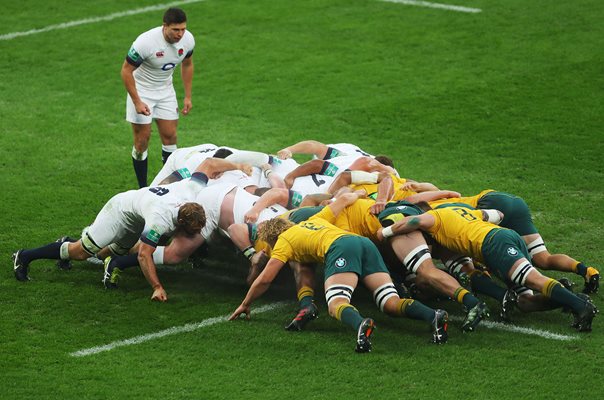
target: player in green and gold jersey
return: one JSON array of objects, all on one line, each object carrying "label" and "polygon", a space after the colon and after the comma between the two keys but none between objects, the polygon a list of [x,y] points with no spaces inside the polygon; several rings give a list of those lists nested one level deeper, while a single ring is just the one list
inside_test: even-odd
[{"label": "player in green and gold jersey", "polygon": [[556,303],[570,308],[575,316],[573,326],[579,331],[590,331],[597,309],[589,299],[578,297],[555,280],[544,276],[531,265],[529,252],[522,238],[513,230],[500,227],[488,221],[500,221],[503,216],[498,210],[473,210],[463,207],[454,206],[428,211],[422,215],[409,216],[379,231],[378,236],[386,238],[419,230],[429,233],[438,243],[451,250],[471,257],[485,265],[507,283],[513,285],[525,286],[541,292],[545,297]]},{"label": "player in green and gold jersey", "polygon": [[357,330],[357,352],[371,352],[371,338],[375,325],[371,318],[363,318],[355,307],[350,304],[352,294],[360,279],[373,294],[374,299],[380,310],[392,316],[400,316],[405,315],[411,318],[426,320],[431,324],[433,343],[444,343],[447,339],[447,312],[440,310],[434,310],[413,299],[400,299],[385,265],[375,245],[368,239],[340,229],[333,225],[339,213],[348,205],[357,200],[358,194],[350,193],[344,195],[306,221],[296,225],[289,221],[278,218],[267,221],[259,226],[259,239],[268,243],[271,248],[271,258],[262,272],[251,286],[244,300],[231,316],[231,321],[244,313],[249,319],[251,303],[266,291],[282,267],[290,260],[306,263],[323,263],[325,267],[325,293],[330,315]]}]

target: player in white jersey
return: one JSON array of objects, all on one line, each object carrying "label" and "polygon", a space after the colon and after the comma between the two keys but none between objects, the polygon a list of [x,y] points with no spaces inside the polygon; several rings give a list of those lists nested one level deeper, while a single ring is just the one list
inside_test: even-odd
[{"label": "player in white jersey", "polygon": [[147,186],[147,151],[151,133],[151,122],[155,119],[162,143],[162,157],[164,164],[177,145],[178,104],[172,81],[173,70],[181,63],[181,74],[185,92],[182,113],[187,116],[192,106],[191,98],[193,74],[194,68],[192,58],[195,42],[192,34],[186,30],[186,14],[179,8],[168,8],[163,17],[163,25],[152,29],[138,36],[131,47],[121,69],[121,76],[127,91],[126,120],[131,123],[134,136],[134,144],[132,152],[133,164],[139,187]]},{"label": "player in white jersey", "polygon": [[124,255],[140,239],[138,258],[143,273],[154,290],[152,299],[163,301],[167,300],[167,296],[157,277],[152,256],[161,236],[179,232],[184,236],[191,236],[199,232],[205,224],[205,211],[195,200],[200,190],[206,187],[209,177],[213,177],[226,170],[240,168],[251,170],[249,166],[233,163],[219,159],[208,159],[202,163],[189,179],[169,185],[139,189],[117,194],[106,203],[91,226],[84,230],[81,239],[76,241],[62,240],[34,249],[19,250],[13,255],[15,278],[22,281],[29,280],[28,273],[29,264],[34,260],[43,259],[84,260],[93,255],[103,257],[110,254]]},{"label": "player in white jersey", "polygon": [[[257,218],[261,221],[275,217],[287,211],[284,206],[289,204],[291,200],[286,189],[272,189],[260,197],[252,195],[236,184],[227,180],[209,185],[198,193],[196,200],[205,209],[206,223],[202,230],[194,235],[175,235],[168,246],[157,246],[153,255],[154,264],[177,264],[183,262],[200,246],[209,240],[215,231],[221,232],[228,236],[227,230],[231,224],[242,223],[247,216],[247,212],[256,204],[266,204],[258,212]],[[121,271],[126,268],[138,265],[138,258],[132,255],[121,257],[113,257],[106,259],[106,274],[111,279],[108,283],[104,280],[106,288],[115,288]]]},{"label": "player in white jersey", "polygon": [[193,171],[206,159],[213,156],[219,146],[212,144],[204,144],[196,146],[181,148],[172,153],[162,168],[152,181],[151,186],[155,186],[168,183],[190,177]]},{"label": "player in white jersey", "polygon": [[305,140],[284,148],[278,152],[278,156],[282,159],[286,159],[291,158],[293,154],[309,154],[313,156],[313,158],[326,160],[340,156],[351,156],[353,155],[374,157],[353,144],[346,143],[330,144],[326,144],[313,140]]}]

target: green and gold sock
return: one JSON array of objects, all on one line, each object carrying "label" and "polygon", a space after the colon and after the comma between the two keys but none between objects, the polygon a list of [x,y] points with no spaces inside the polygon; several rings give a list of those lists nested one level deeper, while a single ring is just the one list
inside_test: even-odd
[{"label": "green and gold sock", "polygon": [[343,303],[338,306],[336,310],[335,317],[344,324],[349,326],[358,331],[358,329],[364,319],[355,307],[347,303]]},{"label": "green and gold sock", "polygon": [[297,294],[298,299],[300,307],[301,308],[307,307],[307,306],[311,305],[314,299],[314,290],[311,288],[307,286],[302,286],[304,287],[300,288]]},{"label": "green and gold sock", "polygon": [[423,320],[430,322],[434,319],[435,311],[431,308],[416,300],[404,298],[400,300],[397,309],[400,313],[400,315],[404,315],[412,319]]}]

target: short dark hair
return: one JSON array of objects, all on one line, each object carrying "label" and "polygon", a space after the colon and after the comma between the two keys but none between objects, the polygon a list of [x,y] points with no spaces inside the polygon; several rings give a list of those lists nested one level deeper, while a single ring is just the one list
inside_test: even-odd
[{"label": "short dark hair", "polygon": [[392,159],[387,156],[383,155],[379,155],[375,157],[375,160],[379,162],[384,165],[394,168],[394,164],[392,160]]},{"label": "short dark hair", "polygon": [[213,157],[215,158],[219,158],[224,159],[234,153],[230,150],[225,148],[220,148],[214,153]]},{"label": "short dark hair", "polygon": [[163,23],[167,25],[178,24],[186,22],[187,18],[185,13],[181,8],[172,7],[165,12],[163,16]]}]

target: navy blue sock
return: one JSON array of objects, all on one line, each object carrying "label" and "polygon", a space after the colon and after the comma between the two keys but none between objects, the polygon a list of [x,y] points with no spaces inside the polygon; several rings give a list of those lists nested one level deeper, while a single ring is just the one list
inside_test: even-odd
[{"label": "navy blue sock", "polygon": [[147,186],[147,176],[148,164],[147,157],[143,160],[139,160],[132,158],[135,174],[140,188]]},{"label": "navy blue sock", "polygon": [[60,248],[62,244],[61,242],[53,242],[44,246],[33,249],[26,249],[21,252],[19,257],[24,264],[28,264],[32,261],[39,259],[60,259]]},{"label": "navy blue sock", "polygon": [[173,152],[164,151],[166,150],[162,149],[162,161],[164,165],[167,161],[169,157],[172,153]]},{"label": "navy blue sock", "polygon": [[124,256],[112,256],[111,263],[113,265],[121,270],[131,267],[139,266],[138,258],[138,252],[133,254],[129,254]]}]

